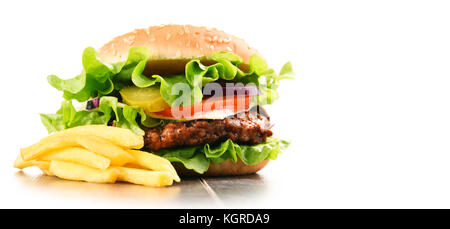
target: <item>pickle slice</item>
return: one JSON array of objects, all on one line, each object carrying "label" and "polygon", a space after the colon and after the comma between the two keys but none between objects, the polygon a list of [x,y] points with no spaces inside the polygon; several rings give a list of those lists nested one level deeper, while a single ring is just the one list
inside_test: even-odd
[{"label": "pickle slice", "polygon": [[165,102],[160,93],[159,87],[155,86],[145,88],[133,87],[128,87],[120,90],[121,97],[122,95],[123,102],[129,105],[135,106],[142,107],[147,114],[149,113],[162,111],[170,107],[166,102]]}]

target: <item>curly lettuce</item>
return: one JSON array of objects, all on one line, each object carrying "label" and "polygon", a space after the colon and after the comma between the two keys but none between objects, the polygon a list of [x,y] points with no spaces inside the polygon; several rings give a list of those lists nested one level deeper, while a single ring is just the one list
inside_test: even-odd
[{"label": "curly lettuce", "polygon": [[129,106],[123,103],[119,103],[117,97],[103,96],[100,99],[98,108],[90,110],[83,110],[77,111],[70,100],[64,100],[61,105],[61,108],[54,114],[40,114],[42,122],[47,129],[49,133],[58,131],[78,126],[97,124],[107,125],[111,121],[115,126],[129,129],[139,135],[143,136],[145,133],[141,126],[150,127],[161,125],[163,120],[154,119],[147,116],[141,107]]},{"label": "curly lettuce", "polygon": [[71,79],[64,80],[54,75],[50,75],[47,77],[48,83],[58,90],[63,91],[63,95],[64,99],[69,100],[75,99],[80,102],[84,102],[90,98],[98,97],[110,94],[115,89],[119,89],[124,86],[123,81],[131,75],[137,64],[142,61],[146,61],[150,55],[148,49],[145,47],[132,47],[129,51],[127,61],[113,64],[110,65],[103,62],[98,58],[96,50],[92,47],[88,47],[84,51],[82,56],[83,72]]},{"label": "curly lettuce", "polygon": [[[262,95],[257,96],[256,101],[261,105],[274,103],[272,102],[278,98],[277,90],[279,80],[292,77],[292,68],[290,63],[285,64],[279,74],[269,67],[264,59],[255,54],[250,59],[248,72],[242,71],[239,67],[243,62],[241,57],[229,52],[221,52],[213,54],[210,58],[217,63],[207,66],[203,65],[199,60],[192,60],[186,64],[184,74],[167,76],[153,75],[149,77],[142,74],[150,55],[148,48],[144,47],[133,47],[129,50],[127,60],[124,62],[109,64],[102,62],[98,57],[97,53],[93,47],[87,47],[82,54],[83,72],[73,78],[65,80],[53,75],[47,77],[49,83],[55,88],[63,92],[63,96],[66,100],[70,100],[74,99],[80,102],[84,102],[90,98],[104,96],[128,86],[147,87],[155,85],[159,85],[161,94],[164,100],[171,106],[175,106],[179,105],[174,101],[184,101],[182,105],[188,105],[200,102],[203,98],[202,87],[208,83],[216,81],[220,79],[237,82],[241,82],[245,84],[252,83],[256,85],[260,88]],[[179,83],[184,83],[190,87],[190,94],[178,93],[172,93],[175,85]]]},{"label": "curly lettuce", "polygon": [[196,172],[202,174],[208,170],[210,163],[214,163],[215,164],[220,163],[229,159],[236,163],[238,159],[247,165],[254,165],[259,163],[264,160],[273,160],[277,159],[278,154],[288,147],[290,143],[286,141],[273,137],[269,137],[266,142],[255,145],[243,145],[235,143],[229,139],[217,145],[212,145],[206,144],[203,146],[185,147],[170,149],[165,149],[157,151],[151,151],[165,158],[172,162],[178,162],[183,164],[188,169],[194,170]]}]

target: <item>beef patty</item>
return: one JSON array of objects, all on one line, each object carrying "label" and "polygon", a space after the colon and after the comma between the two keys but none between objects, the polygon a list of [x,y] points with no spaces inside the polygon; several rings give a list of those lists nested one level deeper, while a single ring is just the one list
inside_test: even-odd
[{"label": "beef patty", "polygon": [[146,147],[152,150],[156,150],[181,146],[192,146],[203,145],[207,143],[211,144],[230,139],[234,142],[248,144],[258,144],[266,141],[266,138],[272,135],[270,128],[270,118],[266,115],[258,113],[255,111],[249,111],[219,120],[197,120],[186,122],[170,122],[162,126],[146,129],[144,139]]}]

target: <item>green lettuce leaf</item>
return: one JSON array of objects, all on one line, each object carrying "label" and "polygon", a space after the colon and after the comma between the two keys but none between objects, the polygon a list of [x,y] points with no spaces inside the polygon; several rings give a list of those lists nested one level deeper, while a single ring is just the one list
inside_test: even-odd
[{"label": "green lettuce leaf", "polygon": [[[262,75],[264,75],[265,81],[258,86],[262,94],[254,98],[253,105],[258,105],[263,106],[261,105],[271,104],[279,98],[278,89],[280,80],[289,79],[293,79],[294,74],[291,63],[287,62],[281,69],[279,75],[272,69],[266,68],[265,71],[262,67],[259,71],[263,71]],[[257,60],[260,61],[262,60]]]},{"label": "green lettuce leaf", "polygon": [[107,125],[108,123],[113,122],[115,126],[130,129],[135,133],[142,136],[146,133],[144,131],[141,127],[143,126],[148,127],[152,127],[161,125],[163,121],[158,119],[154,119],[147,116],[146,115],[142,108],[134,106],[129,106],[123,103],[119,103],[117,97],[105,96],[100,98],[98,109],[86,110],[77,111],[73,106],[71,100],[65,100],[63,101],[60,109],[54,114],[40,114],[42,122],[47,129],[49,133],[58,131],[78,126],[97,124]]},{"label": "green lettuce leaf", "polygon": [[194,170],[198,173],[202,173],[207,170],[208,170],[209,166],[209,161],[204,154],[195,152],[198,147],[183,147],[185,148],[169,149],[164,149],[157,152],[157,154],[162,155],[167,159],[172,162],[180,162],[188,169]]},{"label": "green lettuce leaf", "polygon": [[[185,74],[166,76],[154,75],[150,77],[143,75],[144,70],[150,54],[148,48],[144,47],[132,47],[128,53],[127,60],[124,62],[109,64],[103,62],[98,58],[97,53],[93,47],[87,47],[82,54],[83,72],[73,78],[64,80],[54,75],[47,76],[48,82],[55,88],[63,92],[63,97],[67,100],[75,100],[82,102],[92,98],[104,96],[128,86],[147,87],[157,84],[160,86],[160,92],[164,100],[172,107],[197,103],[201,101],[203,97],[201,89],[206,84],[221,79],[229,81],[240,82],[245,84],[252,83],[260,87],[263,94],[257,97],[256,101],[262,102],[262,105],[271,103],[279,97],[276,91],[279,80],[288,78],[292,78],[292,67],[289,63],[284,66],[279,75],[269,68],[265,60],[256,54],[251,57],[249,63],[249,71],[245,72],[238,68],[243,61],[239,56],[229,52],[217,52],[210,57],[217,63],[207,66],[203,65],[199,60],[192,60],[185,65]],[[178,89],[179,83],[185,83],[190,88],[189,93],[184,93]],[[261,78],[265,78],[262,83],[260,85]]]},{"label": "green lettuce leaf", "polygon": [[165,158],[172,162],[180,162],[188,169],[194,170],[196,172],[201,174],[207,171],[211,162],[215,164],[220,163],[226,160],[230,159],[234,162],[237,162],[238,158],[244,163],[248,165],[254,165],[259,163],[264,160],[276,160],[279,153],[280,153],[289,146],[289,142],[273,137],[269,137],[265,143],[254,145],[243,145],[235,143],[229,139],[217,145],[212,145],[206,144],[202,147],[199,146],[195,147],[185,147],[170,149],[165,149],[157,151],[151,151]]},{"label": "green lettuce leaf", "polygon": [[148,49],[145,47],[131,47],[128,53],[127,61],[113,64],[107,64],[103,62],[98,58],[97,53],[94,48],[89,47],[84,50],[82,57],[83,72],[77,76],[71,79],[64,80],[54,75],[47,76],[47,79],[50,85],[63,92],[63,97],[67,100],[75,99],[80,102],[86,101],[90,98],[98,97],[104,95],[110,94],[114,89],[118,90],[130,84],[131,80],[131,77],[135,67],[142,61],[146,61],[150,55]]}]

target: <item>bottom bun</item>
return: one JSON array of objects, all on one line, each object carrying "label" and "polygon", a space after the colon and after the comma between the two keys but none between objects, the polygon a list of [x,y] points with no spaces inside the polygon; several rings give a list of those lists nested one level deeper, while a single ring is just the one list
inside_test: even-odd
[{"label": "bottom bun", "polygon": [[223,162],[217,164],[211,163],[208,169],[205,173],[201,174],[195,172],[195,171],[185,168],[183,164],[178,162],[173,163],[174,166],[177,172],[180,176],[227,176],[244,175],[251,174],[255,173],[263,168],[268,164],[269,160],[265,160],[257,164],[253,165],[246,165],[238,158],[237,162],[235,163],[230,159]]}]

